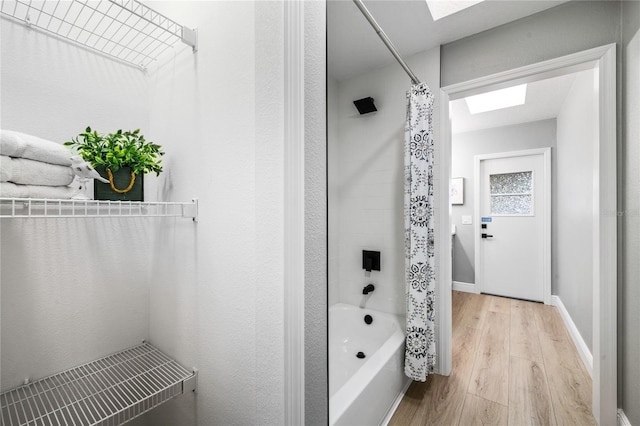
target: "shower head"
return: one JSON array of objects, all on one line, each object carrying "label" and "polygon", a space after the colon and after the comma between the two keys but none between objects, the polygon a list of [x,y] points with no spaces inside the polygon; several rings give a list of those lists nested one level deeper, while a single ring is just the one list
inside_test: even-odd
[{"label": "shower head", "polygon": [[365,98],[353,101],[353,102],[361,115],[364,114],[376,111],[378,110],[374,104],[374,99],[370,97],[366,97],[368,98]]}]

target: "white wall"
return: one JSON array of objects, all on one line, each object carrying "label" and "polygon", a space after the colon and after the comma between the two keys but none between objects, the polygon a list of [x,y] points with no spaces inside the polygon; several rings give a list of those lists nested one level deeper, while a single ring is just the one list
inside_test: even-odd
[{"label": "white wall", "polygon": [[304,9],[304,186],[305,231],[304,242],[305,247],[304,312],[304,378],[305,382],[304,401],[304,425],[326,425],[328,421],[328,349],[327,269],[327,148],[326,23],[326,0],[302,1]]},{"label": "white wall", "polygon": [[[151,257],[148,248],[153,241],[154,220],[132,219],[3,219],[0,223],[1,257],[1,357],[3,390],[19,385],[26,378],[39,378],[137,344],[148,336],[149,297],[148,280]],[[89,125],[102,132],[139,128],[148,135],[148,83],[142,71],[111,61],[6,19],[1,19],[1,127],[32,134],[61,143],[76,135]]]},{"label": "white wall", "polygon": [[2,389],[18,384],[27,375],[42,376],[141,342],[144,337],[188,367],[199,367],[198,394],[179,397],[136,422],[155,425],[284,424],[283,289],[283,31],[282,2],[153,2],[152,6],[186,25],[198,27],[200,46],[195,56],[188,47],[179,45],[148,75],[2,19],[2,126],[64,141],[89,125],[108,131],[120,127],[141,127],[147,136],[166,150],[164,174],[145,182],[147,199],[182,200],[200,198],[200,222],[182,219],[2,220]]},{"label": "white wall", "polygon": [[557,117],[557,149],[555,185],[557,189],[553,211],[554,229],[557,236],[553,259],[554,269],[554,294],[559,296],[589,349],[592,349],[593,319],[593,252],[593,231],[594,151],[599,142],[598,133],[598,97],[596,73],[593,69],[578,73]]},{"label": "white wall", "polygon": [[154,425],[279,424],[284,423],[283,298],[283,170],[283,93],[282,4],[278,2],[173,2],[160,6],[176,19],[198,28],[199,50],[195,56],[188,50],[179,50],[151,76],[150,124],[154,138],[172,154],[156,192],[165,200],[200,198],[200,218],[197,225],[182,222],[166,223],[158,231],[159,238],[154,250],[150,313],[150,339],[185,365],[199,367],[198,392],[195,397],[179,398],[149,414],[149,423]]},{"label": "white wall", "polygon": [[1,48],[2,58],[2,128],[24,132],[57,142],[62,143],[81,132],[89,125],[100,132],[109,133],[121,128],[125,130],[139,128],[144,132],[148,126],[148,83],[144,73],[136,68],[127,66],[75,46],[39,31],[5,18],[0,21],[2,32]]},{"label": "white wall", "polygon": [[622,39],[622,128],[619,170],[622,176],[619,201],[622,207],[620,233],[622,248],[619,252],[620,266],[619,285],[619,386],[618,401],[632,425],[640,425],[640,365],[637,360],[640,349],[640,334],[637,327],[640,322],[640,288],[639,284],[640,264],[637,257],[640,252],[640,161],[640,103],[640,83],[638,77],[640,73],[640,2],[632,1],[623,1],[621,13],[623,26]]},{"label": "white wall", "polygon": [[[403,154],[404,128],[406,116],[406,94],[411,82],[400,66],[396,63],[338,83],[337,120],[337,139],[330,139],[329,158],[336,160],[329,164],[329,181],[336,185],[329,188],[329,201],[338,204],[337,211],[338,223],[332,228],[330,223],[330,241],[337,245],[338,255],[330,253],[330,271],[338,271],[337,276],[330,272],[330,279],[337,279],[338,283],[331,282],[330,289],[338,289],[338,301],[358,306],[365,299],[366,307],[404,316],[406,306],[404,276],[404,228],[403,201],[404,187]],[[439,113],[439,48],[407,58],[407,62],[416,74],[430,85],[436,96],[433,125],[436,143],[438,147]],[[381,271],[372,271],[368,277],[362,267],[362,250],[381,251]],[[352,101],[369,96],[373,98],[378,111],[360,116]],[[374,283],[376,290],[364,299],[361,290],[369,283]],[[332,128],[336,123],[330,122],[330,133]],[[332,294],[329,299],[336,300]]]},{"label": "white wall", "polygon": [[[472,220],[478,220],[474,216],[474,186],[475,182],[474,169],[474,155],[548,147],[552,147],[552,173],[555,173],[556,137],[556,119],[552,119],[470,132],[452,134],[452,177],[464,177],[464,205],[452,205],[452,222],[456,227],[456,234],[453,245],[453,280],[461,283],[475,284],[475,253],[474,224],[468,225],[462,225],[462,216],[472,216]],[[455,131],[455,117],[452,124]]]}]

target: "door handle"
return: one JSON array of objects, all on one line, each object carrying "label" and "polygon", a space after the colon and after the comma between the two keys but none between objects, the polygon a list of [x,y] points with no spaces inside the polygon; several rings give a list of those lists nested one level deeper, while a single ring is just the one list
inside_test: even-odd
[{"label": "door handle", "polygon": [[487,233],[482,233],[481,236],[481,238],[485,239],[488,238],[492,238],[493,236],[494,235],[485,234]]}]

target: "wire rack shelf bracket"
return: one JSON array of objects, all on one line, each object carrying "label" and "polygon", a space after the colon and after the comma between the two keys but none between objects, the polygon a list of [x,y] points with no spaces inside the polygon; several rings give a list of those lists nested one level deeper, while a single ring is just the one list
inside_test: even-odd
[{"label": "wire rack shelf bracket", "polygon": [[1,0],[0,13],[4,16],[18,20],[30,27],[39,29],[128,64],[145,69],[152,63],[166,50],[180,41],[192,47],[193,52],[197,51],[197,29],[191,29],[178,23],[136,0]]}]

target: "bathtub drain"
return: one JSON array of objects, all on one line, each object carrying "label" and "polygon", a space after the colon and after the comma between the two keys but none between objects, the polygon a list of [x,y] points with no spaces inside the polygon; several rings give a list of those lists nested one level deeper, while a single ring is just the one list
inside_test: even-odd
[{"label": "bathtub drain", "polygon": [[356,356],[357,356],[357,358],[361,359],[365,358],[366,355],[362,352],[358,352]]}]

